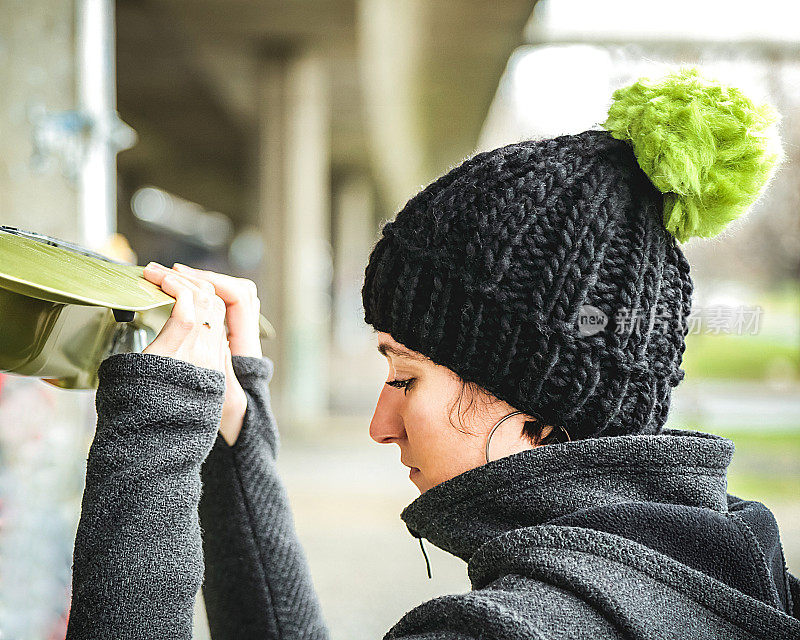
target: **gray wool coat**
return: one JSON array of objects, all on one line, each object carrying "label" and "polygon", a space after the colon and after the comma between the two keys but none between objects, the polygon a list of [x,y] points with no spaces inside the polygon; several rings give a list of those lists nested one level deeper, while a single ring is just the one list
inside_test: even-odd
[{"label": "gray wool coat", "polygon": [[[545,446],[492,461],[428,489],[400,514],[411,533],[464,560],[472,588],[466,593],[443,595],[412,608],[384,635],[386,639],[424,640],[679,639],[800,639],[800,582],[786,570],[777,523],[765,505],[727,494],[726,471],[735,448],[730,440],[696,431],[666,430],[662,435],[607,437]],[[224,394],[224,374],[161,356],[131,353],[115,355],[102,362],[96,402],[99,423],[88,457],[81,517],[74,548],[72,604],[67,639],[190,639],[195,595],[202,585],[213,640],[313,640],[330,638],[296,531],[286,492],[275,466],[280,443],[267,388],[275,366],[269,358],[233,357],[234,370],[249,399],[243,430],[232,448],[217,434]]]}]

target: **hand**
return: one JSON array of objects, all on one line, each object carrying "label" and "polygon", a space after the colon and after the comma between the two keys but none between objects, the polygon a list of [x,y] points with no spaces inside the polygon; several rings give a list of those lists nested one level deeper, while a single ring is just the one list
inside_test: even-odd
[{"label": "hand", "polygon": [[145,278],[161,286],[165,292],[176,300],[170,316],[158,335],[142,352],[175,358],[202,367],[209,368],[224,372],[226,359],[225,350],[227,346],[224,323],[225,313],[225,303],[215,294],[213,286],[201,286],[175,273],[145,269]]},{"label": "hand", "polygon": [[[158,285],[167,293],[177,299],[171,316],[161,333],[143,352],[173,355],[169,351],[155,345],[166,331],[169,324],[181,311],[176,312],[180,298],[176,295],[179,287],[202,294],[216,301],[215,305],[221,314],[216,321],[216,325],[221,331],[219,351],[221,360],[218,369],[224,371],[226,380],[226,389],[219,431],[230,447],[234,444],[240,432],[247,406],[247,398],[233,370],[229,343],[230,337],[225,338],[225,325],[226,303],[216,294],[214,285],[205,280],[176,271],[155,263],[150,263],[144,270],[145,278]],[[208,328],[202,325],[202,321],[195,322],[202,331],[209,332]],[[176,322],[182,322],[178,318]]]},{"label": "hand", "polygon": [[259,358],[263,357],[260,339],[259,317],[260,304],[255,283],[250,280],[217,273],[210,271],[195,269],[175,262],[173,269],[195,282],[205,282],[213,285],[216,293],[226,304],[226,316],[231,354]]}]

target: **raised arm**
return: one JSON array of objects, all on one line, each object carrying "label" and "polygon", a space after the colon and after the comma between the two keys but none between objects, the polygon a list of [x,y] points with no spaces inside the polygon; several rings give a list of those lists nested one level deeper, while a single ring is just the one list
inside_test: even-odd
[{"label": "raised arm", "polygon": [[98,419],[95,436],[89,452],[82,507],[73,556],[72,599],[67,634],[68,640],[100,639],[183,640],[191,639],[193,604],[204,574],[198,508],[201,489],[200,466],[213,445],[227,403],[225,367],[230,360],[224,325],[226,306],[209,288],[167,277],[161,287],[176,299],[170,317],[155,340],[143,352],[114,355],[101,362],[96,400]]},{"label": "raised arm", "polygon": [[71,607],[66,640],[111,638],[191,640],[193,605],[204,574],[198,510],[201,489],[200,468],[216,437],[224,396],[224,373],[160,355],[131,353],[111,356],[101,364],[96,402],[98,419],[96,433],[89,452],[82,509],[74,548]]},{"label": "raised arm", "polygon": [[279,435],[270,404],[269,384],[274,368],[273,362],[262,355],[259,337],[259,301],[255,284],[249,280],[175,264],[173,269],[152,263],[143,270],[147,280],[163,286],[164,278],[176,276],[200,287],[211,287],[226,305],[227,338],[232,356],[228,362],[226,404],[220,427],[220,435],[202,469],[203,489],[200,512],[206,567],[203,589],[210,626],[214,640],[249,638],[261,640],[325,639],[329,637],[312,582],[303,550],[297,537],[287,495],[276,468]]},{"label": "raised arm", "polygon": [[328,639],[329,635],[309,571],[305,554],[297,537],[293,518],[285,489],[276,469],[276,457],[279,447],[279,435],[270,404],[269,383],[275,366],[269,358],[233,356],[232,361],[235,373],[247,396],[247,407],[242,428],[232,447],[220,435],[202,468],[203,492],[200,504],[200,514],[206,563],[206,573],[203,592],[213,640],[248,638],[271,640]]}]

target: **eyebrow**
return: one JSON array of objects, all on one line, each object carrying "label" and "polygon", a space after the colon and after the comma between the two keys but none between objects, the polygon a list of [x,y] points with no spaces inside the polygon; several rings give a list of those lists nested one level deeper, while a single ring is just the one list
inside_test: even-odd
[{"label": "eyebrow", "polygon": [[387,356],[387,354],[391,354],[401,358],[405,358],[420,362],[423,362],[429,360],[425,356],[405,350],[399,349],[387,343],[379,343],[377,347],[378,352],[383,356]]}]

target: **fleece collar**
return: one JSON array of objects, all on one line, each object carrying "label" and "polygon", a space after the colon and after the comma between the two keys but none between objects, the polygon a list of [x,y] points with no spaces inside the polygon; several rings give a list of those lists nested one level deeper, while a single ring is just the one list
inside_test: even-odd
[{"label": "fleece collar", "polygon": [[580,511],[604,505],[650,502],[706,508],[721,513],[728,511],[726,471],[734,451],[734,442],[720,436],[694,431],[664,429],[660,434],[602,437],[543,446],[498,459],[462,473],[425,491],[402,511],[401,518],[413,536],[426,539],[436,546],[466,561],[486,542],[510,530],[543,524]]}]

